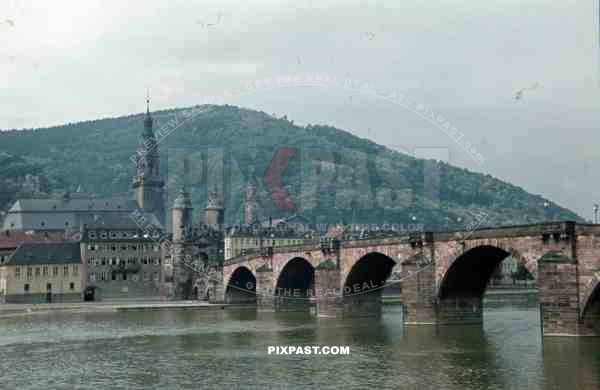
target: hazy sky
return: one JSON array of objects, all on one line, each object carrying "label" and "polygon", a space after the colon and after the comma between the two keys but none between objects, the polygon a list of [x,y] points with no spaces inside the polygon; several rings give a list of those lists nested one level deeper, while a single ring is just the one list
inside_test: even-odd
[{"label": "hazy sky", "polygon": [[[143,111],[146,88],[151,90],[153,109],[194,105],[225,90],[243,89],[247,82],[292,75],[323,75],[367,82],[373,89],[401,93],[415,104],[425,104],[458,128],[486,160],[480,166],[442,130],[409,110],[360,92],[317,86],[270,89],[227,102],[285,116],[301,124],[314,123],[330,124],[386,145],[412,150],[416,147],[450,147],[450,163],[490,174],[550,198],[590,219],[593,201],[600,201],[600,117],[598,21],[598,1],[508,0],[499,2],[465,1],[324,1],[132,1],[33,1],[5,0],[0,3],[0,129],[38,127]],[[524,88],[521,99],[515,99],[516,92]]]}]

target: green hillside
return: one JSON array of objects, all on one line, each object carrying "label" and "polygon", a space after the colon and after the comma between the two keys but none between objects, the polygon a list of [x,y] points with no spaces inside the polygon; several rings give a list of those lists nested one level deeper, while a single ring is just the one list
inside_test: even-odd
[{"label": "green hillside", "polygon": [[[223,148],[226,213],[226,223],[238,222],[241,214],[240,194],[231,196],[231,158],[232,154],[245,176],[252,160],[245,148],[261,148],[254,162],[255,173],[260,178],[271,161],[277,148],[288,147],[299,149],[282,178],[287,190],[302,214],[316,222],[371,222],[410,223],[413,216],[428,229],[461,228],[468,219],[482,211],[489,214],[485,225],[523,224],[538,222],[550,219],[581,220],[575,213],[554,205],[547,210],[543,208],[544,199],[498,179],[433,161],[418,160],[355,136],[348,132],[327,126],[298,126],[284,118],[275,118],[265,113],[229,106],[218,106],[193,118],[176,129],[160,143],[161,169],[168,185],[168,198],[171,203],[185,169],[197,169],[194,164],[186,165],[180,157],[184,151],[178,148],[195,148],[206,158],[206,148]],[[47,192],[74,191],[80,184],[86,192],[122,194],[129,190],[135,167],[130,158],[135,150],[142,127],[142,114],[104,119],[41,129],[0,132],[0,157],[11,163],[2,165],[0,181],[3,185],[3,196],[0,205],[4,210],[17,193],[26,174],[39,175],[41,184],[39,190]],[[337,169],[337,179],[325,181],[308,172],[313,168],[300,162],[320,158],[314,148],[325,148],[332,151],[338,164],[342,162],[341,150],[345,147],[364,151],[368,158],[368,177],[356,173],[356,184],[350,169]],[[391,191],[393,200],[404,207],[395,210],[385,210],[378,206],[376,198],[378,188],[390,187],[390,183],[398,191]],[[180,123],[186,119],[184,112],[190,108],[153,112],[155,130],[177,117]],[[263,187],[259,185],[260,215],[278,217],[291,214],[276,209]],[[206,162],[202,181],[190,186],[197,216],[206,201]],[[359,210],[340,209],[334,206],[354,204],[353,188],[360,194],[359,199],[372,199],[374,208]],[[439,172],[439,203],[437,192],[424,190],[424,170]],[[299,190],[316,187],[318,202],[317,208],[307,210],[301,207],[313,191]],[[349,153],[344,163],[346,167],[360,162],[358,153]],[[376,156],[388,163],[374,165]],[[215,162],[210,162],[208,169],[212,169]]]}]

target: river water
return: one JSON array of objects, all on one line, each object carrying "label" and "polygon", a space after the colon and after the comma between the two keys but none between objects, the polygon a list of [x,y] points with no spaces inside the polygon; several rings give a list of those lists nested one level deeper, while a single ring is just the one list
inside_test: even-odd
[{"label": "river water", "polygon": [[[0,319],[0,389],[7,389],[375,389],[600,389],[600,338],[541,338],[538,307],[530,305],[504,305],[486,308],[483,326],[424,327],[402,327],[401,306],[385,306],[383,317],[346,320],[318,319],[307,313],[283,313],[259,312],[250,309],[137,311],[113,313],[35,315]],[[268,346],[350,346],[350,355],[268,355]]]}]

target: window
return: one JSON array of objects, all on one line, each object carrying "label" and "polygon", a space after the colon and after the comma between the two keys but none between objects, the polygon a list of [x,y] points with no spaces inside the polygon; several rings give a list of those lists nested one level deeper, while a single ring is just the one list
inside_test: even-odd
[{"label": "window", "polygon": [[90,273],[89,278],[90,282],[94,282],[96,281],[96,277],[95,273]]},{"label": "window", "polygon": [[32,279],[33,275],[33,271],[31,267],[27,267],[27,279],[30,280]]},{"label": "window", "polygon": [[29,292],[30,290],[30,285],[28,284],[24,284],[24,292]]},{"label": "window", "polygon": [[143,280],[145,281],[149,280],[149,274],[146,272],[144,272],[143,275]]},{"label": "window", "polygon": [[116,279],[117,281],[117,274],[116,272],[112,272],[111,276],[111,280],[115,281]]},{"label": "window", "polygon": [[72,266],[72,275],[74,276],[78,276],[78,264],[77,266],[76,264]]},{"label": "window", "polygon": [[51,291],[52,289],[52,285],[51,283],[47,283],[46,288],[47,291]]},{"label": "window", "polygon": [[21,275],[21,269],[20,267],[16,267],[15,270],[15,279],[19,280]]},{"label": "window", "polygon": [[75,285],[72,281],[69,286],[70,291],[71,290],[74,290],[75,286]]},{"label": "window", "polygon": [[158,272],[154,272],[153,274],[153,278],[156,282],[157,281],[159,280],[159,276]]},{"label": "window", "polygon": [[63,276],[68,276],[68,265],[64,265],[66,266],[63,266]]},{"label": "window", "polygon": [[45,277],[49,276],[48,275],[48,268],[47,266],[43,266],[42,269],[42,275]]},{"label": "window", "polygon": [[35,270],[35,277],[39,277],[40,275],[40,267],[36,267]]},{"label": "window", "polygon": [[127,273],[124,272],[122,275],[122,280],[125,281],[127,280]]},{"label": "window", "polygon": [[59,270],[58,266],[54,266],[53,269],[53,276],[56,277],[58,276]]}]

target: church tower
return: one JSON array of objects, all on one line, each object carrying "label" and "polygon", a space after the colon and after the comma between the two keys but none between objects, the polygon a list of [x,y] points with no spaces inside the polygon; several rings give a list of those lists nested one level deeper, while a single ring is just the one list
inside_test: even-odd
[{"label": "church tower", "polygon": [[223,194],[215,190],[208,193],[207,207],[205,209],[205,220],[206,224],[211,225],[218,225],[222,225],[224,221],[224,203]]},{"label": "church tower", "polygon": [[133,181],[132,187],[134,191],[135,199],[142,210],[149,212],[155,215],[164,227],[166,214],[164,199],[164,182],[160,175],[160,160],[158,150],[158,143],[153,131],[153,119],[150,114],[149,107],[149,99],[147,99],[147,110],[143,124],[143,130],[139,139],[138,154],[142,153],[137,163],[137,171]]},{"label": "church tower", "polygon": [[185,187],[182,187],[173,203],[172,212],[172,231],[173,235],[172,239],[173,243],[182,243],[186,241],[186,234],[192,226],[192,214],[193,208],[190,194],[186,191]]},{"label": "church tower", "polygon": [[191,292],[193,276],[193,265],[190,260],[191,248],[192,213],[193,209],[190,194],[182,187],[175,200],[172,209],[172,254],[168,262],[168,266],[164,267],[166,275],[171,276],[167,278],[172,284],[169,295],[171,299],[179,300],[184,299],[189,299]]}]

